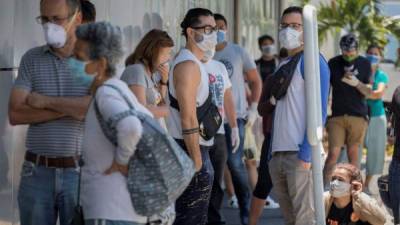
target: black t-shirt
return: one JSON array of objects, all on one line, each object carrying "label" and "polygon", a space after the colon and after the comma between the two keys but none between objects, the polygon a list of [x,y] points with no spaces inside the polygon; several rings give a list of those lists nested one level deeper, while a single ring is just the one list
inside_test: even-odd
[{"label": "black t-shirt", "polygon": [[274,73],[277,65],[276,64],[276,59],[274,58],[271,60],[264,60],[261,56],[261,58],[255,61],[256,64],[259,69],[260,75],[262,79],[263,83],[264,82],[266,78],[270,75]]},{"label": "black t-shirt", "polygon": [[337,208],[335,204],[332,204],[326,221],[326,225],[371,225],[371,224],[367,222],[363,222],[360,220],[353,222],[350,219],[353,212],[353,208],[352,203],[351,201],[346,207],[341,209]]},{"label": "black t-shirt", "polygon": [[392,125],[392,127],[394,123],[395,144],[394,151],[393,155],[392,160],[398,160],[399,163],[400,161],[400,86],[398,87],[397,87],[393,95],[392,101],[392,105],[391,103],[390,108],[394,115],[394,120]]},{"label": "black t-shirt", "polygon": [[331,72],[330,82],[332,86],[332,116],[338,116],[349,115],[356,116],[367,117],[368,113],[368,109],[365,97],[355,88],[341,81],[344,75],[345,71],[345,67],[351,67],[351,64],[353,65],[352,71],[355,76],[363,83],[368,84],[371,82],[371,65],[369,61],[365,58],[361,56],[358,57],[351,63],[346,62],[341,55],[339,55],[331,59],[328,64]]}]

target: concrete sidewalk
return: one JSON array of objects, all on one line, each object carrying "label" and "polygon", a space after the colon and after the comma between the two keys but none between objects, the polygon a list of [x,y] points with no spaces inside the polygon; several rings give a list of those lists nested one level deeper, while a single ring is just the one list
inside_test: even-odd
[{"label": "concrete sidewalk", "polygon": [[[284,225],[283,217],[279,209],[264,209],[262,217],[258,223],[260,225]],[[223,209],[223,214],[225,218],[228,225],[241,225],[239,217],[239,209],[229,208],[225,202]],[[378,176],[374,176],[374,177],[371,181],[370,189],[372,197],[374,197],[382,205],[379,194],[377,185],[376,183]],[[387,174],[389,165],[390,165],[391,159],[390,157],[386,157],[385,162],[384,170],[383,174]],[[362,173],[365,180],[365,155],[362,159],[361,164]],[[387,223],[384,225],[393,225],[391,214],[387,213]]]},{"label": "concrete sidewalk", "polygon": [[[280,209],[264,209],[264,211],[262,217],[258,223],[260,225],[284,225],[284,222],[281,214]],[[241,225],[240,222],[239,215],[239,211],[240,210],[227,207],[223,207],[223,214],[226,220],[227,224],[228,225]]]}]

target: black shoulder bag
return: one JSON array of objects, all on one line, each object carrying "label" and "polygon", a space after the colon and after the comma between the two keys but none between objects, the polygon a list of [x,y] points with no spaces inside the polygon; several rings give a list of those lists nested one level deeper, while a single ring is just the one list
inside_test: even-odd
[{"label": "black shoulder bag", "polygon": [[[216,134],[222,123],[222,118],[219,112],[218,108],[212,101],[212,94],[209,90],[209,94],[205,102],[200,106],[196,108],[196,113],[199,126],[199,133],[202,138],[207,141],[213,138]],[[170,101],[170,106],[174,108],[179,111],[180,110],[178,101],[171,95],[168,88],[168,92]]]},{"label": "black shoulder bag", "polygon": [[286,95],[289,86],[293,77],[295,71],[297,67],[298,63],[301,58],[303,54],[302,50],[301,52],[300,52],[293,56],[289,62],[281,66],[272,76],[270,85],[268,85],[270,88],[268,99],[273,96],[276,100],[279,100]]}]

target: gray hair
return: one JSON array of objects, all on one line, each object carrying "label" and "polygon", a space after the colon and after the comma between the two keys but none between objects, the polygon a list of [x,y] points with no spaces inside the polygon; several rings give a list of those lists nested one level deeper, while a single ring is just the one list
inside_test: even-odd
[{"label": "gray hair", "polygon": [[87,42],[89,46],[89,50],[88,55],[91,60],[95,60],[104,57],[107,61],[107,75],[111,76],[115,75],[116,69],[116,65],[120,59],[123,55],[122,38],[122,33],[120,28],[112,25],[108,22],[98,22],[92,23],[84,24],[78,27],[76,31],[76,35],[78,39],[82,40]]}]

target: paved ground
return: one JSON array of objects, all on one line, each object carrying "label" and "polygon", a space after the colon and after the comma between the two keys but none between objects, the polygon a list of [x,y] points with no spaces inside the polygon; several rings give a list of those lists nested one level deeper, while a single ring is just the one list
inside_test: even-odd
[{"label": "paved ground", "polygon": [[[258,224],[263,225],[284,225],[280,210],[278,209],[264,209],[264,212],[262,217]],[[226,221],[228,225],[241,225],[240,222],[238,209],[234,209],[226,207],[225,206],[223,210],[223,214],[225,217]]]},{"label": "paved ground", "polygon": [[[14,224],[18,224],[18,216],[17,211],[12,209],[15,208],[16,203],[15,194],[13,200],[11,193],[11,188],[7,191],[0,191],[0,225],[12,225],[11,221],[14,220]],[[265,209],[262,217],[258,224],[261,225],[283,225],[284,223],[279,209],[271,210]],[[224,215],[228,225],[240,225],[239,213],[238,209],[229,208],[225,205],[223,209],[223,215]],[[377,194],[377,187],[371,187],[371,192],[374,193],[376,198],[380,198]],[[387,169],[390,162],[390,160],[388,157],[385,164],[385,174],[387,173]],[[388,220],[389,222],[385,225],[391,225],[391,218],[388,214]],[[371,183],[375,183],[374,179]],[[364,162],[362,166],[364,168]],[[14,202],[14,205],[11,203]],[[365,160],[362,161],[365,162]]]},{"label": "paved ground", "polygon": [[[261,225],[284,225],[284,222],[281,213],[279,209],[269,210],[271,209],[264,209],[264,211],[261,219],[258,224]],[[228,225],[240,225],[240,222],[238,209],[235,209],[228,207],[225,205],[223,209],[223,214],[225,217],[226,221]],[[372,196],[377,199],[378,199],[379,203],[381,201],[379,196],[377,184],[375,186],[377,177],[374,177],[372,181],[371,182],[370,191],[372,192]],[[391,160],[388,156],[385,163],[384,174],[387,174],[389,165]],[[384,225],[392,225],[392,219],[388,212],[387,220],[388,222]],[[362,168],[365,169],[365,157],[362,160]],[[365,176],[365,171],[364,169],[363,175]]]}]

